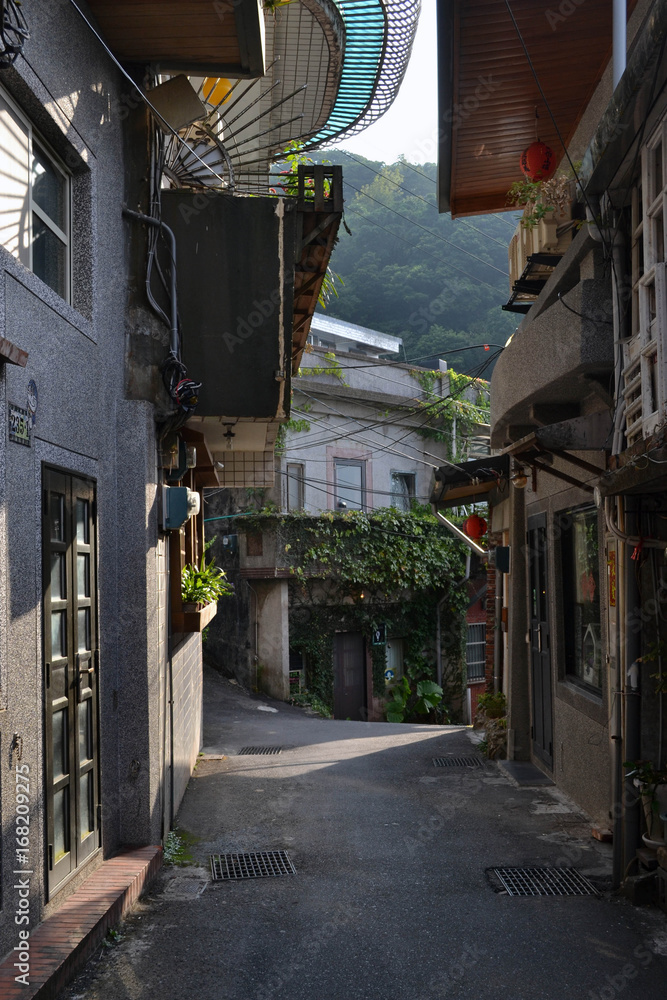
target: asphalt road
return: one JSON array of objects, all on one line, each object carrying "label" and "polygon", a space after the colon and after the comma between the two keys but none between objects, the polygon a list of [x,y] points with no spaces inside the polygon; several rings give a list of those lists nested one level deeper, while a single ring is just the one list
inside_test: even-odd
[{"label": "asphalt road", "polygon": [[[357,723],[310,718],[301,710],[249,696],[211,672],[206,681],[205,748],[177,820],[193,862],[188,867],[170,867],[121,928],[121,939],[104,950],[62,996],[62,1000],[405,1000],[475,998],[482,1000],[659,1000],[667,995],[667,917],[654,908],[637,908],[605,891],[611,868],[610,848],[591,839],[588,821],[553,787],[516,787],[493,763],[474,768],[435,768],[432,757],[475,753],[467,731],[461,728]],[[494,891],[485,872],[490,867],[556,865],[578,868],[603,890],[599,896],[513,897]],[[281,877],[210,883],[209,856],[213,853],[286,850],[298,873]],[[245,745],[293,745],[274,756],[236,756]]]}]

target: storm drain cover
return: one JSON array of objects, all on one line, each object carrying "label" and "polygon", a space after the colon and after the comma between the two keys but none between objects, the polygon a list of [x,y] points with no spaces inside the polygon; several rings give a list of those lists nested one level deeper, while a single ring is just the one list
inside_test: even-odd
[{"label": "storm drain cover", "polygon": [[286,851],[271,851],[265,852],[219,854],[210,856],[212,880],[216,881],[245,879],[289,875],[295,875],[296,871]]},{"label": "storm drain cover", "polygon": [[480,766],[483,762],[481,758],[476,756],[464,756],[460,757],[451,756],[445,757],[432,758],[434,766],[445,767],[471,767]]},{"label": "storm drain cover", "polygon": [[278,754],[282,752],[283,746],[248,746],[242,748],[238,751],[238,755],[263,755]]},{"label": "storm drain cover", "polygon": [[486,875],[495,892],[516,896],[554,896],[599,895],[598,890],[589,880],[574,868],[544,867],[534,868],[486,868]]},{"label": "storm drain cover", "polygon": [[177,876],[170,879],[163,892],[163,896],[168,899],[182,901],[194,900],[200,898],[209,883],[204,880],[192,877],[179,877]]}]

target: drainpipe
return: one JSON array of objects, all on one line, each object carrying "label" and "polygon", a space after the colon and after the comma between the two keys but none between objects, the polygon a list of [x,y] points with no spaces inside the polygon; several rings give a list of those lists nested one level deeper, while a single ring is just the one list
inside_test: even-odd
[{"label": "drainpipe", "polygon": [[[441,610],[444,603],[448,596],[446,593],[438,602],[436,610],[436,681],[442,687],[442,678],[443,674],[442,665],[441,638]],[[457,587],[460,586],[470,578],[471,560],[469,552],[466,558],[466,568],[464,576],[453,584]]]},{"label": "drainpipe", "polygon": [[627,7],[626,0],[613,0],[613,86],[615,90],[626,67],[627,42],[626,38],[627,28]]},{"label": "drainpipe", "polygon": [[[172,229],[159,219],[125,208],[122,213],[128,217],[133,218],[160,229],[168,238],[170,245],[171,266],[170,271],[170,309],[171,313],[170,334],[170,352],[175,357],[179,358],[178,318],[177,307],[176,256],[176,239]],[[158,312],[160,308],[155,301],[150,285],[151,267],[147,266],[146,289],[148,300]]]},{"label": "drainpipe", "polygon": [[[638,626],[637,613],[640,601],[635,562],[630,558],[626,548],[624,582],[625,653],[624,668],[624,742],[623,753],[626,760],[635,760],[641,757],[641,704],[640,681],[641,630]],[[623,877],[627,872],[629,865],[635,859],[637,849],[640,845],[640,801],[631,779],[625,778],[623,790]],[[636,499],[628,495],[624,498],[626,518],[634,523],[625,525],[626,533],[636,526]]]},{"label": "drainpipe", "polygon": [[495,573],[495,616],[494,657],[493,676],[494,694],[498,694],[502,688],[502,618],[503,596],[503,574],[496,568]]}]

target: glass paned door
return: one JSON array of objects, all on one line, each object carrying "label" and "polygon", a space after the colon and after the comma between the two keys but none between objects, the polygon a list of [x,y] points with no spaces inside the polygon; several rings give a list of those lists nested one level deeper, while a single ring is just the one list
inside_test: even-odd
[{"label": "glass paned door", "polygon": [[45,741],[47,768],[47,865],[50,894],[100,845],[97,815],[99,801],[97,681],[98,657],[96,595],[95,499],[93,483],[56,470],[45,469],[43,517]]}]

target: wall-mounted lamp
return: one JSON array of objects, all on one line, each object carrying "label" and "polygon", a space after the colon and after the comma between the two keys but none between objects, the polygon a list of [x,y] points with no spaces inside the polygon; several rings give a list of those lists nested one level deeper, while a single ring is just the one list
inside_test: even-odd
[{"label": "wall-mounted lamp", "polygon": [[517,489],[524,489],[527,485],[528,480],[523,470],[524,469],[519,468],[514,474],[511,478],[511,481]]}]

